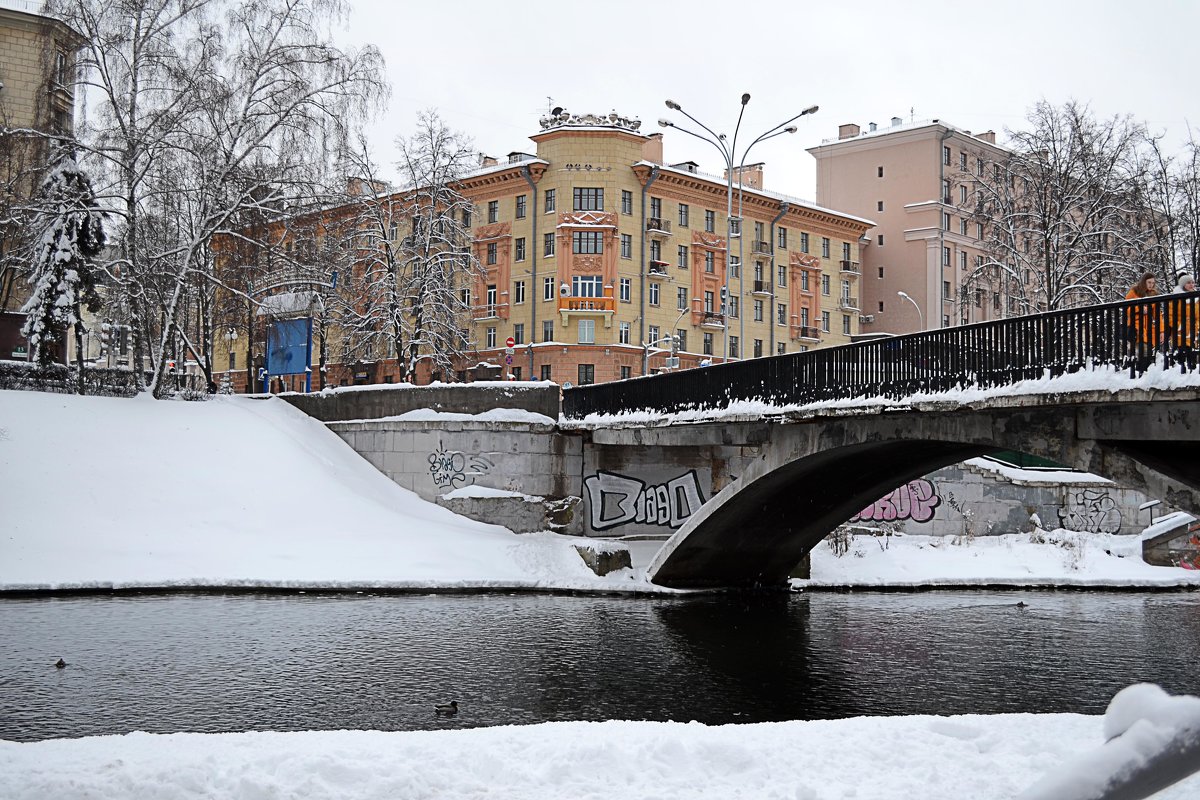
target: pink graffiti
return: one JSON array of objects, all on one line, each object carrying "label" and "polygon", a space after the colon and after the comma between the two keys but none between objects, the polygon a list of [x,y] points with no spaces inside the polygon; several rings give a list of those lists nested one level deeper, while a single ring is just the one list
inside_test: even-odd
[{"label": "pink graffiti", "polygon": [[859,512],[851,521],[860,520],[867,521],[871,520],[888,521],[900,519],[910,519],[916,522],[926,522],[932,519],[934,510],[940,505],[941,499],[935,492],[933,485],[925,479],[917,479],[907,483]]}]

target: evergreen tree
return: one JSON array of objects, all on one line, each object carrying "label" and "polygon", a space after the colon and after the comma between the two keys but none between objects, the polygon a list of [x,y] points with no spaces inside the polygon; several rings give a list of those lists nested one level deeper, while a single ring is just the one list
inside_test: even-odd
[{"label": "evergreen tree", "polygon": [[64,341],[68,328],[74,326],[78,369],[79,393],[83,394],[83,328],[80,309],[84,307],[94,313],[100,309],[101,299],[96,288],[99,270],[93,260],[102,250],[106,242],[101,212],[96,201],[90,180],[69,152],[63,151],[49,169],[40,187],[38,216],[41,232],[36,244],[29,282],[35,288],[21,311],[27,316],[21,332],[29,341],[32,360],[43,368],[54,362],[55,343]]}]

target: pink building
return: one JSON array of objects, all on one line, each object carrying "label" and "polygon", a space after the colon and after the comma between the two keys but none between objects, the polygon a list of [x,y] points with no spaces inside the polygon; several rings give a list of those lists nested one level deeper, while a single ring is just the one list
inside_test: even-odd
[{"label": "pink building", "polygon": [[999,318],[1005,301],[996,280],[963,282],[986,263],[987,217],[977,213],[977,181],[1004,160],[1009,151],[995,144],[995,132],[975,134],[938,120],[908,123],[895,116],[887,126],[847,124],[839,126],[838,138],[808,149],[816,160],[816,202],[820,206],[875,220],[878,225],[867,232],[862,250],[861,327],[862,334],[905,333]]}]

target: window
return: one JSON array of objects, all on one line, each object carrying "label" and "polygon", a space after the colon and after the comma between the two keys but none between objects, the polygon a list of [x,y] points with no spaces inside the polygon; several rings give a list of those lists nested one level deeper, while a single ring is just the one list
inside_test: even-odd
[{"label": "window", "polygon": [[488,223],[493,223],[497,222],[499,213],[498,209],[499,205],[498,201],[493,200],[488,202],[487,209],[487,217]]},{"label": "window", "polygon": [[573,210],[578,211],[602,211],[604,206],[603,201],[603,188],[595,187],[575,187],[573,190]]},{"label": "window", "polygon": [[809,327],[810,323],[810,312],[808,308],[800,308],[800,325],[803,327]]},{"label": "window", "polygon": [[55,56],[54,77],[57,84],[64,87],[69,84],[68,63],[68,57],[66,52],[62,50],[57,50]]},{"label": "window", "polygon": [[542,381],[552,381],[552,365],[548,364],[543,364],[540,368],[540,377]]},{"label": "window", "polygon": [[942,151],[942,161],[943,165],[949,166],[951,163],[951,151],[949,146],[943,146]]},{"label": "window", "polygon": [[884,211],[884,201],[880,200],[881,201],[877,201],[877,211],[881,212]]},{"label": "window", "polygon": [[884,278],[884,268],[885,267],[881,266],[878,269],[878,276],[880,279]]},{"label": "window", "polygon": [[960,200],[960,204],[966,204],[967,200],[967,187],[964,185],[960,185],[959,190]]},{"label": "window", "polygon": [[553,257],[555,254],[555,233],[546,233],[544,236],[544,255],[547,257]]},{"label": "window", "polygon": [[526,217],[527,209],[527,196],[523,194],[516,197],[515,216],[516,219],[523,219]]},{"label": "window", "polygon": [[[786,342],[777,342],[777,354],[781,355],[786,354]],[[802,347],[802,351],[808,349],[803,347]]]},{"label": "window", "polygon": [[981,308],[983,304],[983,289],[977,287],[974,292],[974,304],[976,308]]},{"label": "window", "polygon": [[492,284],[486,287],[486,308],[487,316],[496,316],[497,293],[497,289],[496,285]]},{"label": "window", "polygon": [[851,244],[843,242],[842,245],[842,261],[851,261]]},{"label": "window", "polygon": [[626,365],[620,367],[620,380],[626,380],[632,377],[632,368]]},{"label": "window", "polygon": [[883,246],[884,244],[884,235],[879,233],[878,238],[878,246]]},{"label": "window", "polygon": [[544,193],[544,207],[546,212],[551,212],[555,211],[556,205],[556,193],[555,189],[547,189]]},{"label": "window", "polygon": [[883,301],[879,301],[878,306],[878,310],[881,314],[884,310],[884,303]]},{"label": "window", "polygon": [[621,201],[621,212],[630,216],[633,212],[633,196],[631,191],[626,190],[622,190]]},{"label": "window", "polygon": [[1001,304],[1001,297],[999,292],[993,295],[993,309],[997,311],[1000,310]]},{"label": "window", "polygon": [[737,278],[741,276],[740,267],[741,265],[739,256],[729,255],[729,276],[732,278]]},{"label": "window", "polygon": [[968,158],[966,151],[960,151],[959,165],[961,170],[967,170],[968,166],[967,162]]},{"label": "window", "polygon": [[951,251],[949,247],[943,247],[942,266],[951,266]]},{"label": "window", "polygon": [[629,234],[620,234],[620,256],[624,259],[632,259],[632,236]]},{"label": "window", "polygon": [[526,241],[525,237],[518,237],[515,241],[515,261],[524,261],[526,258]]},{"label": "window", "polygon": [[705,312],[710,314],[714,312],[714,305],[715,295],[713,291],[704,291],[703,296],[703,307]]},{"label": "window", "polygon": [[497,329],[495,326],[491,326],[486,329],[486,348],[492,348],[496,347],[497,335]]},{"label": "window", "polygon": [[737,318],[739,315],[739,298],[736,296],[730,296],[728,299],[728,303],[729,315],[733,318]]},{"label": "window", "polygon": [[763,354],[763,340],[756,338],[753,341],[753,358],[761,358]]},{"label": "window", "polygon": [[690,210],[688,204],[680,203],[678,207],[678,223],[680,227],[689,227],[689,212]]},{"label": "window", "polygon": [[965,271],[968,265],[968,255],[966,251],[959,251],[960,270],[961,269]]},{"label": "window", "polygon": [[677,266],[684,269],[688,268],[688,246],[684,245],[678,245],[677,250]]},{"label": "window", "polygon": [[826,333],[830,332],[831,313],[827,311],[821,311],[821,330]]},{"label": "window", "polygon": [[544,289],[543,292],[543,300],[546,301],[553,300],[555,296],[555,278],[551,276],[552,277],[544,277],[543,282]]},{"label": "window", "polygon": [[822,237],[822,257],[827,259],[830,258],[830,239],[827,237]]},{"label": "window", "polygon": [[821,291],[822,295],[826,296],[830,295],[830,275],[821,275]]},{"label": "window", "polygon": [[470,289],[462,289],[459,296],[460,302],[463,307],[469,307],[471,304],[470,293]]},{"label": "window", "polygon": [[877,169],[877,175],[880,179],[884,177],[884,167],[882,166],[878,166]]},{"label": "window", "polygon": [[787,308],[786,304],[780,303],[777,306],[777,324],[782,325],[787,325]]},{"label": "window", "polygon": [[942,194],[943,202],[947,203],[951,203],[951,184],[949,179],[942,179]]},{"label": "window", "polygon": [[511,373],[514,380],[519,381],[521,380],[521,367],[517,366],[513,366],[511,369]]},{"label": "window", "polygon": [[676,334],[675,351],[678,352],[687,350],[687,335],[688,331],[685,329],[677,329]]},{"label": "window", "polygon": [[777,230],[777,245],[779,249],[787,249],[788,233],[787,229],[783,227],[779,227]]},{"label": "window", "polygon": [[495,265],[497,262],[497,254],[498,250],[496,242],[491,242],[487,244],[486,259],[486,263],[489,265]]},{"label": "window", "polygon": [[542,340],[545,342],[554,341],[554,322],[551,320],[544,320],[542,324]]},{"label": "window", "polygon": [[951,216],[948,212],[942,212],[942,228],[947,231],[951,230],[951,225],[952,221]]},{"label": "window", "polygon": [[595,368],[593,364],[581,364],[578,365],[578,385],[589,385],[595,383]]},{"label": "window", "polygon": [[943,281],[943,299],[949,300],[953,298],[950,281]]},{"label": "window", "polygon": [[705,232],[715,232],[715,212],[711,210],[705,210],[704,225]]},{"label": "window", "polygon": [[650,325],[648,328],[648,341],[652,343],[658,342],[661,337],[659,327],[656,325]]},{"label": "window", "polygon": [[800,272],[801,282],[801,290],[804,292],[810,292],[810,273],[806,269]]},{"label": "window", "polygon": [[851,285],[849,279],[842,279],[841,282],[841,295],[840,295],[843,299],[847,299],[850,297]]},{"label": "window", "polygon": [[765,242],[765,224],[759,221],[754,221],[754,242]]},{"label": "window", "polygon": [[687,287],[677,287],[677,309],[684,312],[688,307],[688,297],[689,291]]},{"label": "window", "polygon": [[949,315],[943,315],[942,322],[942,327],[950,327],[950,319]]},{"label": "window", "polygon": [[787,287],[787,267],[784,263],[777,265],[777,277],[776,284],[780,287]]},{"label": "window", "polygon": [[969,224],[967,218],[961,218],[960,221],[960,234],[964,236],[968,236],[968,228]]},{"label": "window", "polygon": [[704,355],[713,355],[713,334],[710,332],[705,332],[703,335],[702,351]]},{"label": "window", "polygon": [[650,244],[650,258],[652,261],[662,263],[661,250],[661,242],[657,240],[653,240]]},{"label": "window", "polygon": [[471,227],[472,221],[472,215],[470,209],[463,209],[461,216],[462,226],[467,228]]},{"label": "window", "polygon": [[755,261],[753,277],[755,281],[760,282],[764,280],[765,263],[761,261]]},{"label": "window", "polygon": [[627,322],[619,322],[618,337],[618,343],[623,344],[630,344],[631,336],[631,324]]},{"label": "window", "polygon": [[600,231],[574,231],[572,234],[572,249],[574,254],[599,254],[603,253],[603,233]]},{"label": "window", "polygon": [[705,251],[705,272],[711,274],[715,273],[715,262],[714,253],[711,251]]},{"label": "window", "polygon": [[800,251],[807,254],[810,252],[809,233],[803,231],[800,235]]},{"label": "window", "polygon": [[591,319],[580,319],[578,322],[578,342],[581,344],[593,344],[595,341],[595,320]]},{"label": "window", "polygon": [[851,335],[851,316],[844,314],[842,316],[842,331],[843,335]]},{"label": "window", "polygon": [[662,199],[655,197],[650,197],[650,217],[656,220],[662,220]]},{"label": "window", "polygon": [[526,298],[526,288],[525,281],[516,281],[514,285],[514,304],[521,304],[525,302]]},{"label": "window", "polygon": [[763,314],[764,308],[763,301],[757,299],[753,301],[753,320],[759,322],[763,321]]},{"label": "window", "polygon": [[603,289],[602,276],[596,275],[573,275],[571,288],[573,297],[584,297],[591,298],[603,296]]},{"label": "window", "polygon": [[631,278],[619,278],[619,299],[623,302],[631,302]]},{"label": "window", "polygon": [[660,296],[660,284],[657,282],[653,282],[649,284],[648,291],[648,301],[651,306],[659,306]]},{"label": "window", "polygon": [[977,176],[983,176],[985,169],[986,161],[982,158],[977,158]]},{"label": "window", "polygon": [[984,240],[984,227],[982,223],[976,223],[976,239],[980,240]]},{"label": "window", "polygon": [[525,340],[524,335],[524,329],[525,327],[523,323],[514,324],[513,335],[514,344],[519,345],[524,344]]},{"label": "window", "polygon": [[739,354],[738,350],[739,340],[737,336],[731,336],[728,337],[729,358],[738,358]]}]

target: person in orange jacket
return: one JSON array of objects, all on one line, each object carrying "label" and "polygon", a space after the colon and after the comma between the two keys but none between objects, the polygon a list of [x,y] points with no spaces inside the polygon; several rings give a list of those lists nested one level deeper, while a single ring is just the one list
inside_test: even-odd
[{"label": "person in orange jacket", "polygon": [[[1165,342],[1166,330],[1164,316],[1157,307],[1143,306],[1126,309],[1126,322],[1134,331],[1137,339],[1153,347],[1159,346]],[[1158,296],[1157,279],[1153,273],[1146,271],[1126,295],[1126,300],[1130,300]]]}]

